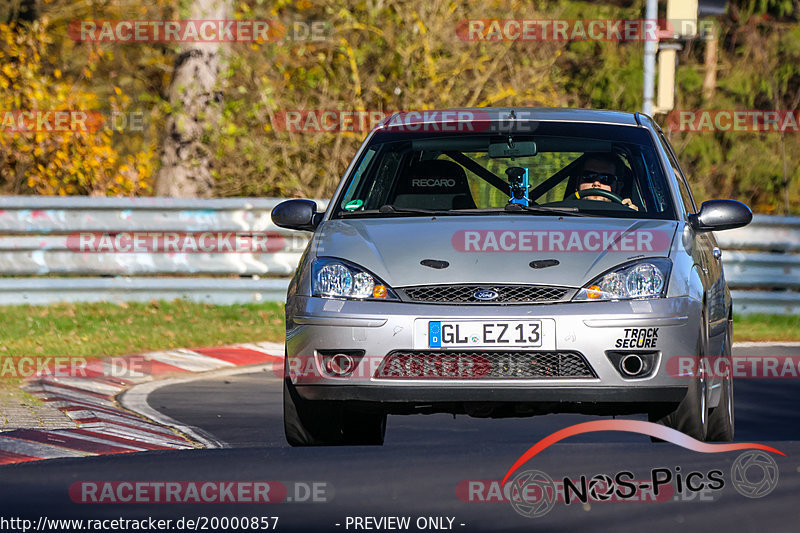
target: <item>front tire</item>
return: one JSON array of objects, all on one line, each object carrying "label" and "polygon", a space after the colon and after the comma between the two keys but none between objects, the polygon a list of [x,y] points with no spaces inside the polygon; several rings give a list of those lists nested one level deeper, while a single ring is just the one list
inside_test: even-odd
[{"label": "front tire", "polygon": [[364,413],[352,410],[339,402],[308,400],[302,398],[289,378],[284,377],[284,431],[287,442],[293,447],[351,445],[383,445],[385,434],[387,414],[383,413]]},{"label": "front tire", "polygon": [[341,429],[338,423],[340,417],[336,416],[336,409],[324,402],[315,402],[306,400],[301,397],[287,376],[283,385],[284,428],[286,440],[292,447],[303,446],[328,446],[341,444]]},{"label": "front tire", "polygon": [[651,420],[681,432],[699,441],[705,441],[708,433],[708,409],[706,399],[706,381],[704,375],[693,379],[686,396],[678,406],[676,410],[657,420]]},{"label": "front tire", "polygon": [[717,407],[713,408],[709,416],[709,421],[707,441],[728,442],[733,441],[735,425],[734,410],[733,385],[733,368],[731,351],[732,337],[732,323],[729,319],[724,346],[723,355],[727,360],[727,374],[723,381],[720,401]]},{"label": "front tire", "polygon": [[708,343],[708,325],[705,308],[701,316],[701,327],[696,354],[698,360],[697,375],[692,378],[685,397],[674,411],[659,419],[655,419],[651,416],[651,421],[658,423],[679,431],[699,441],[706,441],[709,429],[709,412],[707,402],[707,382],[704,369]]}]

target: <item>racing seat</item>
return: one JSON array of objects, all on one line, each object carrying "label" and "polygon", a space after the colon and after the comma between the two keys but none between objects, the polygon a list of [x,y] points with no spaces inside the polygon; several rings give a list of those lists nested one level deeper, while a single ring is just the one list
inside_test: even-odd
[{"label": "racing seat", "polygon": [[454,162],[443,160],[425,160],[410,167],[398,182],[393,203],[397,207],[430,209],[437,210],[462,209],[475,209],[476,205],[471,193],[465,171],[461,166]]}]

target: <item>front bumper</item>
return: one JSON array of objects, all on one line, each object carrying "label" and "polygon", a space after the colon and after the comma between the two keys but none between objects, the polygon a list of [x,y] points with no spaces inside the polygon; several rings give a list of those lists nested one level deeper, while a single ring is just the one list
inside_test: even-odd
[{"label": "front bumper", "polygon": [[686,386],[670,387],[666,386],[644,387],[600,387],[596,386],[574,387],[466,387],[449,384],[443,387],[418,386],[388,387],[384,385],[301,385],[296,388],[302,397],[312,400],[364,401],[368,402],[421,404],[426,403],[482,402],[595,403],[679,403],[686,394]]},{"label": "front bumper", "polygon": [[[441,305],[338,300],[293,296],[287,303],[287,348],[286,375],[305,399],[406,403],[467,402],[575,402],[620,403],[677,402],[685,395],[689,380],[666,370],[670,357],[695,356],[700,324],[700,303],[688,297],[612,302],[574,302],[538,305]],[[396,350],[421,349],[419,320],[481,320],[513,319],[550,321],[554,326],[547,350],[577,352],[583,355],[593,372],[593,377],[502,378],[464,379],[457,377],[430,379],[425,377],[388,379],[375,376],[375,370],[386,356]],[[646,377],[632,378],[623,376],[606,352],[622,351],[655,353],[655,367]],[[320,354],[336,350],[364,352],[364,356],[351,377],[333,377],[322,368]],[[648,331],[650,339],[645,350],[624,343],[633,330]],[[436,352],[447,356],[447,349]]]}]

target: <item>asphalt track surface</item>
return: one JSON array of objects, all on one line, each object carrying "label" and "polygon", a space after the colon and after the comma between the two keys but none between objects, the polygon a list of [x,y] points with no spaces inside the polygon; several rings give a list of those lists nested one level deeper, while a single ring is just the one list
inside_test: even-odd
[{"label": "asphalt track surface", "polygon": [[[442,415],[389,416],[385,446],[290,449],[283,440],[280,379],[272,372],[264,369],[235,375],[220,376],[163,387],[148,398],[150,406],[186,424],[198,426],[231,446],[223,449],[137,453],[11,465],[0,468],[0,516],[34,518],[189,518],[219,516],[279,516],[277,531],[386,531],[353,527],[354,517],[410,517],[409,531],[441,531],[449,526],[446,518],[442,528],[417,529],[417,518],[449,517],[454,531],[759,531],[796,531],[800,518],[800,379],[742,379],[736,381],[736,442],[756,442],[776,447],[787,456],[771,454],[780,469],[776,488],[762,498],[746,498],[732,487],[731,468],[741,451],[703,454],[668,443],[651,443],[648,437],[616,431],[576,436],[549,447],[519,470],[541,470],[557,481],[630,470],[638,480],[649,480],[654,468],[666,468],[676,473],[721,471],[725,486],[719,490],[693,494],[686,489],[678,495],[673,477],[673,495],[660,502],[642,501],[571,503],[556,502],[548,514],[530,519],[516,512],[508,502],[462,501],[467,492],[456,493],[466,480],[499,480],[522,453],[546,435],[575,423],[599,419],[580,415],[555,415],[515,419],[480,419]],[[72,483],[89,480],[150,481],[196,480],[267,480],[283,482],[288,491],[287,501],[265,504],[100,504],[74,503],[67,494]],[[736,355],[800,355],[800,347],[734,348]],[[312,481],[325,485],[317,503],[290,501],[304,496]],[[748,471],[747,479],[758,484],[760,472]]]}]

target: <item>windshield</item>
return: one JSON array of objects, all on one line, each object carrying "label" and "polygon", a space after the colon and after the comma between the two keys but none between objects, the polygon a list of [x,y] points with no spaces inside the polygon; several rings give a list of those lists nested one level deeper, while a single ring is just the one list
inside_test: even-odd
[{"label": "windshield", "polygon": [[537,214],[564,213],[587,216],[662,219],[674,219],[674,209],[665,176],[646,130],[633,127],[572,123],[538,125],[533,133],[471,133],[463,134],[378,132],[362,155],[335,205],[334,218],[417,216],[433,213],[444,216],[506,212],[528,212]]}]

